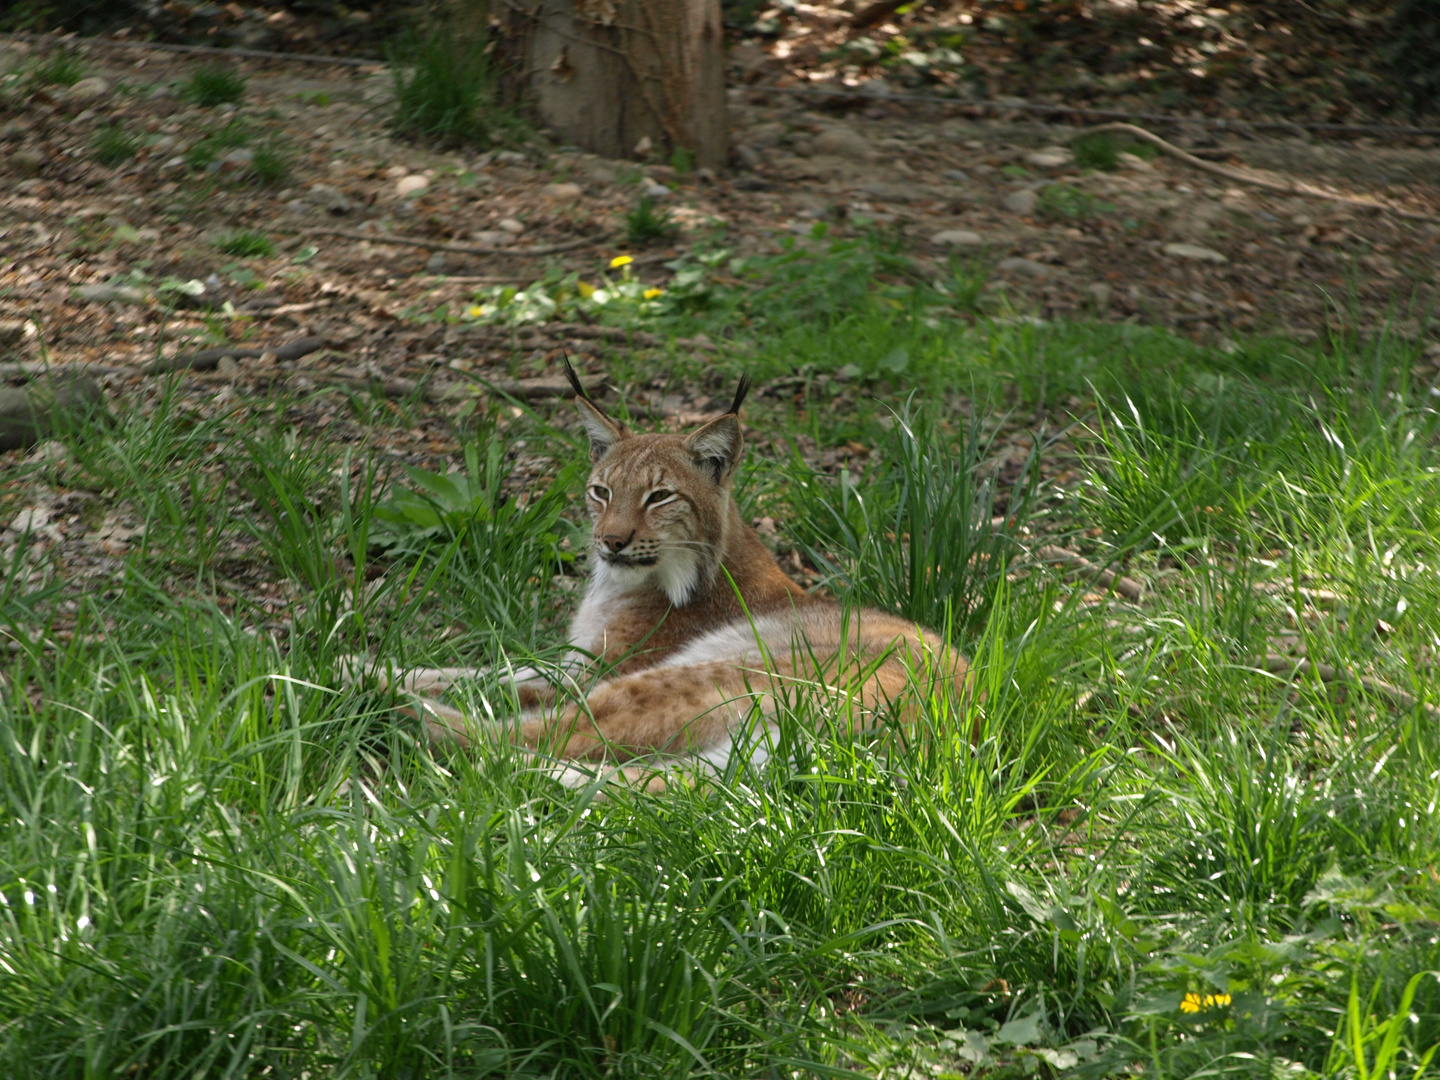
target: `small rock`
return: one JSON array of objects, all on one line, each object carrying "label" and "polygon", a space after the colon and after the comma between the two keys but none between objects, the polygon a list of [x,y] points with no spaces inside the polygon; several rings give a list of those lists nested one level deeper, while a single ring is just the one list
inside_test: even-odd
[{"label": "small rock", "polygon": [[470,237],[478,244],[491,247],[503,247],[514,243],[514,238],[509,232],[498,230],[484,230],[473,232]]},{"label": "small rock", "polygon": [[74,291],[74,295],[78,299],[90,302],[115,302],[133,304],[143,304],[145,300],[144,293],[135,288],[102,283],[78,286]]},{"label": "small rock", "polygon": [[525,226],[519,221],[513,218],[504,218],[497,223],[497,227],[505,232],[514,236],[518,236],[525,231]]},{"label": "small rock", "polygon": [[651,152],[653,145],[652,139],[647,135],[641,137],[635,145],[633,152],[636,157],[644,157]]},{"label": "small rock", "polygon": [[10,154],[8,159],[11,169],[23,177],[35,177],[39,175],[44,163],[44,159],[40,152],[30,147],[22,147]]},{"label": "small rock", "polygon": [[615,165],[601,159],[587,156],[577,159],[575,169],[593,183],[604,184],[614,184],[619,178],[619,171]]},{"label": "small rock", "polygon": [[398,180],[410,174],[410,170],[404,166],[396,165],[386,170],[385,176],[392,180]]},{"label": "small rock", "polygon": [[1112,294],[1110,286],[1102,282],[1097,282],[1087,286],[1087,291],[1095,305],[1100,308],[1108,308]]},{"label": "small rock", "polygon": [[1003,273],[1028,275],[1034,277],[1045,277],[1051,273],[1050,267],[1031,259],[1020,257],[1011,257],[1001,260],[997,265],[997,269]]},{"label": "small rock", "polygon": [[337,188],[321,183],[314,183],[308,188],[307,199],[311,204],[321,208],[332,214],[344,214],[350,212],[354,207],[352,200]]},{"label": "small rock", "polygon": [[495,154],[495,161],[500,164],[513,165],[524,165],[528,164],[529,160],[525,154],[514,151],[504,150]]},{"label": "small rock", "polygon": [[25,459],[27,463],[40,464],[68,464],[72,459],[70,450],[64,443],[58,440],[51,439],[39,443],[27,453]]},{"label": "small rock", "polygon": [[847,127],[835,126],[824,129],[812,141],[812,152],[817,155],[826,155],[851,159],[870,160],[876,156],[876,152],[871,143],[858,133]]},{"label": "small rock", "polygon": [[80,80],[71,86],[67,94],[67,98],[72,101],[87,101],[102,97],[111,93],[112,88],[109,82],[98,76],[92,76]]},{"label": "small rock", "polygon": [[230,152],[219,160],[219,168],[221,172],[226,173],[245,171],[252,167],[255,155],[253,150],[246,148],[240,148]]},{"label": "small rock", "polygon": [[737,144],[732,151],[733,157],[740,166],[751,171],[758,169],[763,162],[763,158],[759,150],[747,144]]},{"label": "small rock", "polygon": [[643,193],[651,199],[661,199],[668,198],[672,193],[670,189],[664,185],[652,181],[645,184],[642,189]]},{"label": "small rock", "polygon": [[185,163],[184,157],[177,155],[165,161],[161,166],[161,171],[173,171],[184,167]]},{"label": "small rock", "polygon": [[716,180],[716,175],[713,169],[703,166],[696,170],[695,174],[698,181],[703,184],[713,184]]},{"label": "small rock", "polygon": [[1035,191],[1028,188],[1024,188],[1012,192],[1005,197],[1004,204],[1006,209],[1018,215],[1027,216],[1034,212],[1038,198]]},{"label": "small rock", "polygon": [[1024,158],[1025,163],[1037,168],[1054,169],[1063,167],[1071,163],[1072,155],[1070,151],[1061,147],[1048,147],[1040,150],[1027,153]]},{"label": "small rock", "polygon": [[296,199],[288,200],[284,205],[284,211],[288,214],[295,216],[301,216],[309,212],[312,208],[312,204],[303,199]]},{"label": "small rock", "polygon": [[943,171],[942,177],[947,180],[959,183],[970,183],[970,177],[966,172],[956,169],[952,169]]},{"label": "small rock", "polygon": [[228,378],[236,378],[240,373],[241,369],[239,364],[233,357],[227,356],[222,356],[217,363],[215,370],[220,376]]},{"label": "small rock", "polygon": [[1229,261],[1227,257],[1221,253],[1199,245],[1179,242],[1172,242],[1164,245],[1163,250],[1165,254],[1175,257],[1195,261],[1199,261],[1223,264]]},{"label": "small rock", "polygon": [[445,252],[437,251],[430,256],[425,265],[425,268],[428,273],[435,275],[442,275],[446,273],[448,269],[449,261]]},{"label": "small rock", "polygon": [[913,185],[880,181],[862,184],[860,190],[873,197],[887,202],[906,202],[913,201],[919,194]]},{"label": "small rock", "polygon": [[972,231],[960,229],[940,231],[931,237],[931,244],[942,247],[967,247],[981,245],[983,241],[979,234]]},{"label": "small rock", "polygon": [[561,203],[572,202],[583,197],[583,190],[580,185],[572,182],[559,182],[545,185],[541,190],[541,195],[548,200]]},{"label": "small rock", "polygon": [[395,185],[396,194],[402,198],[408,198],[416,196],[430,186],[430,179],[420,174],[412,174],[401,178]]}]

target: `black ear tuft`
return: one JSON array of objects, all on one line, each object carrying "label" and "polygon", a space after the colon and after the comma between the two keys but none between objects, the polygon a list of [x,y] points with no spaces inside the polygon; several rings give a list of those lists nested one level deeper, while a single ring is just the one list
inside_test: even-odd
[{"label": "black ear tuft", "polygon": [[562,354],[565,373],[568,380],[578,397],[587,401],[591,400],[578,375],[571,364],[568,354]]},{"label": "black ear tuft", "polygon": [[751,387],[751,382],[748,374],[742,374],[736,390],[734,398],[728,412],[737,415]]}]

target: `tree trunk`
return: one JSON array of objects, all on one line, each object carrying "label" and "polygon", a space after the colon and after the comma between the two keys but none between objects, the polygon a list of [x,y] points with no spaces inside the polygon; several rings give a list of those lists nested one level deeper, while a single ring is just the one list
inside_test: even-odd
[{"label": "tree trunk", "polygon": [[511,95],[531,103],[544,123],[570,142],[594,153],[613,158],[657,156],[667,160],[677,148],[688,151],[695,166],[722,167],[728,155],[723,67],[723,41],[720,0],[497,0],[492,9],[500,21],[497,47],[504,84]]}]

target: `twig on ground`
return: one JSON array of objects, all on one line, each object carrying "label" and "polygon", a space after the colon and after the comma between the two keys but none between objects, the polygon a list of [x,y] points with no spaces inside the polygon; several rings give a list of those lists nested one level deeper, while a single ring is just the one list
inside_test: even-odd
[{"label": "twig on ground", "polygon": [[270,352],[277,360],[295,360],[326,346],[326,338],[316,336],[299,338],[283,345],[271,347],[252,347],[222,346],[187,355],[179,355],[170,359],[160,359],[145,369],[146,373],[155,374],[188,368],[197,371],[214,370],[222,359],[257,358]]},{"label": "twig on ground", "polygon": [[0,451],[22,448],[32,445],[50,433],[67,412],[104,412],[104,394],[98,383],[89,374],[69,373],[63,378],[32,382],[27,386],[18,388],[0,387]]},{"label": "twig on ground", "polygon": [[1240,183],[1286,194],[1342,203],[1351,206],[1385,212],[1404,219],[1431,222],[1440,222],[1436,215],[1413,211],[1371,198],[1350,195],[1321,188],[1298,180],[1277,178],[1201,159],[1142,128],[1128,123],[1111,123],[1079,130],[1072,139],[1095,134],[1112,132],[1125,134],[1156,147],[1164,153],[1201,171]]},{"label": "twig on ground", "polygon": [[1402,710],[1420,707],[1432,718],[1440,719],[1440,706],[1423,702],[1410,692],[1387,682],[1369,676],[1359,675],[1333,665],[1268,653],[1261,662],[1261,670],[1278,675],[1287,675],[1292,679],[1314,673],[1324,683],[1350,683],[1358,685],[1369,692],[1387,699]]},{"label": "twig on ground", "polygon": [[310,235],[321,236],[330,236],[396,246],[411,246],[429,250],[465,254],[519,257],[541,256],[604,243],[605,237],[593,237],[581,238],[554,244],[523,248],[470,245],[377,233],[372,234],[351,230],[321,228],[308,230]]},{"label": "twig on ground", "polygon": [[1097,565],[1076,552],[1054,545],[1045,545],[1036,553],[1039,560],[1047,563],[1068,565],[1094,577],[1104,588],[1112,588],[1127,599],[1138,603],[1143,597],[1145,589],[1143,584]]}]

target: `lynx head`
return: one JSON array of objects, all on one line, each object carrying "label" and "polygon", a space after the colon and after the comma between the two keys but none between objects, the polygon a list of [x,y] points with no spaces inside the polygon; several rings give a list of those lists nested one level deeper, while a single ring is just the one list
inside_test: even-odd
[{"label": "lynx head", "polygon": [[596,579],[626,590],[648,583],[660,588],[678,608],[691,600],[700,586],[714,580],[724,552],[733,477],[743,446],[738,412],[750,386],[743,376],[728,412],[689,434],[637,434],[606,415],[588,396],[567,363],[567,372],[577,392],[576,402],[590,440],[592,470],[586,487],[586,504],[591,517]]}]

